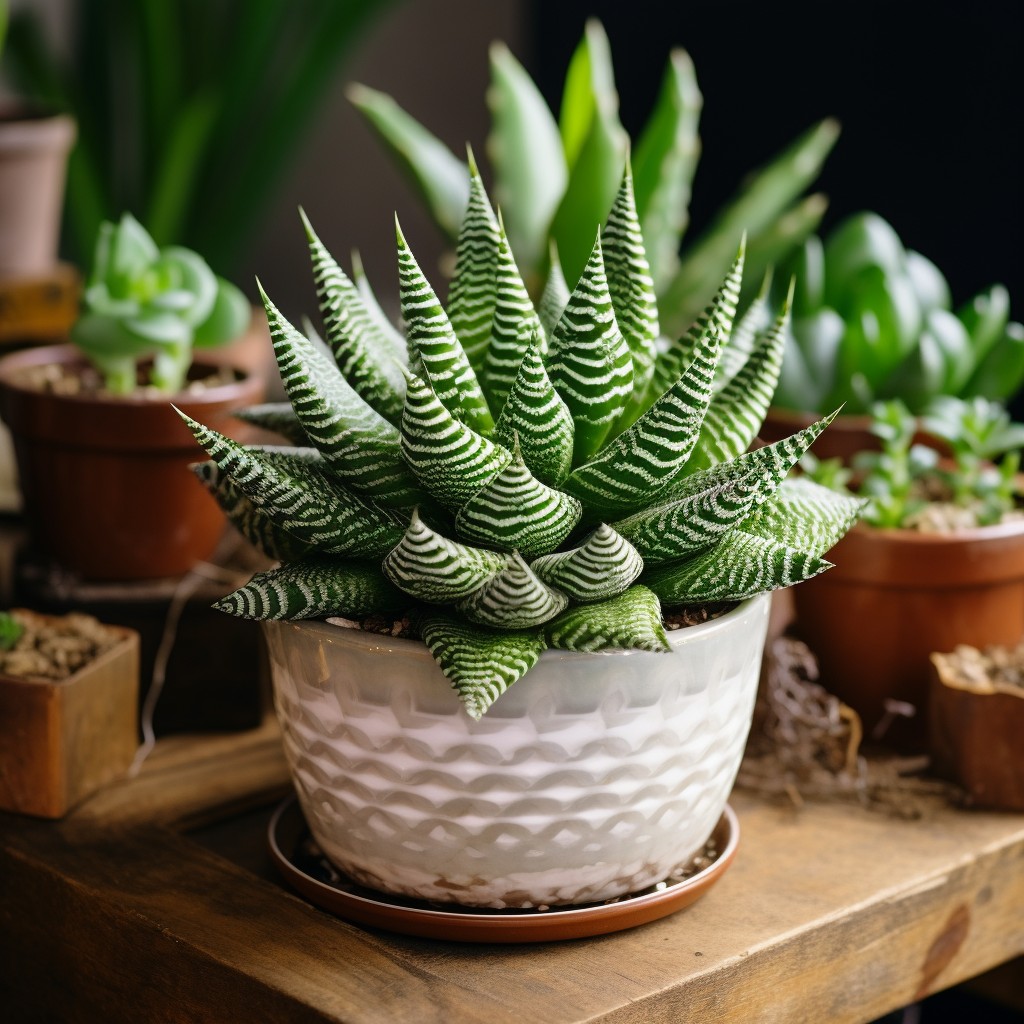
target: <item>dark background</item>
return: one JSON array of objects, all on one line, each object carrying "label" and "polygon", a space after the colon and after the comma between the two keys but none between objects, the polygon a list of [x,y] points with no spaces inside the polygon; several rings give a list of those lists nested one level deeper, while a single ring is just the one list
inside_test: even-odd
[{"label": "dark background", "polygon": [[653,104],[671,46],[683,46],[693,58],[704,101],[701,129],[703,153],[695,181],[691,231],[699,229],[747,172],[767,160],[814,122],[829,115],[838,118],[844,130],[816,186],[831,198],[824,231],[851,212],[871,208],[891,222],[906,244],[932,259],[948,277],[956,306],[996,280],[1010,288],[1013,319],[1024,318],[1021,247],[1022,113],[1024,109],[1021,4],[1013,2],[913,2],[805,3],[694,2],[673,4],[616,0],[533,2],[529,39],[537,81],[557,111],[564,71],[589,13],[601,19],[610,37],[624,125],[635,137]]}]

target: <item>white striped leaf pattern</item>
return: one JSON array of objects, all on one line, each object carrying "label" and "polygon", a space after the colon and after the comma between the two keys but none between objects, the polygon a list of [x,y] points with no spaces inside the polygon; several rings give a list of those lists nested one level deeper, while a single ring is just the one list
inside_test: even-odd
[{"label": "white striped leaf pattern", "polygon": [[317,236],[305,214],[300,210],[308,241],[315,284],[329,347],[343,376],[366,403],[392,423],[397,422],[403,406],[405,382],[400,366],[391,355],[391,343],[367,308],[359,291]]},{"label": "white striped leaf pattern", "polygon": [[661,617],[661,607],[658,597],[647,587],[637,585],[616,596],[597,604],[571,608],[547,625],[544,632],[547,643],[554,648],[582,652],[592,652],[607,649],[638,649],[656,652],[667,652],[670,648]]},{"label": "white striped leaf pattern", "polygon": [[505,448],[490,441],[453,417],[430,388],[410,372],[401,432],[401,451],[422,487],[449,510],[456,512],[476,493],[496,476],[512,459],[511,453]]},{"label": "white striped leaf pattern", "polygon": [[503,570],[508,560],[508,555],[455,542],[434,530],[415,512],[400,542],[383,558],[382,569],[386,577],[399,588],[417,599],[434,604],[443,604],[458,600],[469,595]]},{"label": "white striped leaf pattern", "polygon": [[774,319],[770,302],[770,290],[774,271],[770,266],[765,275],[758,293],[743,315],[735,325],[721,355],[715,382],[716,390],[719,390],[731,381],[746,363],[753,351],[756,339],[771,327]]},{"label": "white striped leaf pattern", "polygon": [[730,532],[716,545],[687,562],[654,567],[643,574],[642,583],[655,592],[664,604],[669,606],[744,599],[764,592],[789,586],[806,580],[831,567],[830,563],[809,552],[797,550],[775,541],[737,529]]},{"label": "white striped leaf pattern", "polygon": [[588,510],[604,517],[617,515],[649,505],[683,468],[690,458],[713,393],[712,387],[721,339],[718,327],[712,323],[698,341],[693,360],[679,379],[645,414],[604,448],[596,458],[576,469],[564,484],[565,489],[585,502]]},{"label": "white striped leaf pattern", "polygon": [[402,366],[408,366],[409,358],[407,343],[404,335],[387,315],[381,306],[365,273],[358,250],[353,250],[351,258],[352,266],[352,277],[367,312],[378,332],[376,336],[387,346],[386,350],[390,356]]},{"label": "white striped leaf pattern", "polygon": [[456,517],[455,528],[461,538],[506,551],[518,550],[528,559],[555,550],[569,535],[580,520],[583,508],[578,500],[537,480],[525,465],[518,447],[514,446],[512,461],[464,505]]},{"label": "white striped leaf pattern", "polygon": [[561,317],[569,301],[570,293],[558,256],[557,244],[553,238],[549,245],[549,270],[537,309],[538,314],[544,333],[545,342],[543,351],[546,351],[546,339],[550,337],[557,323]]},{"label": "white striped leaf pattern", "polygon": [[791,305],[787,301],[770,330],[756,339],[753,351],[741,370],[713,399],[702,424],[695,451],[685,471],[693,472],[734,458],[747,449],[756,436],[765,418],[780,374]]},{"label": "white striped leaf pattern", "polygon": [[274,457],[254,448],[248,448],[204,426],[177,410],[200,446],[217,465],[273,523],[312,548],[335,554],[357,554],[368,558],[381,557],[401,540],[402,532],[394,514],[333,483],[314,465],[299,457]]},{"label": "white striped leaf pattern", "polygon": [[660,332],[658,313],[653,279],[645,251],[634,198],[632,172],[628,157],[625,172],[602,235],[602,243],[610,293],[617,323],[630,350],[633,369],[633,391],[625,411],[626,422],[633,422],[632,410],[642,408],[653,374],[657,353],[655,344]]},{"label": "white striped leaf pattern", "polygon": [[315,343],[295,329],[283,316],[261,288],[275,354],[284,388],[306,435],[324,456],[332,473],[355,491],[391,507],[411,507],[423,497],[400,454],[398,429],[368,405],[345,379],[340,370]]},{"label": "white striped leaf pattern", "polygon": [[531,563],[531,568],[539,578],[550,586],[564,592],[577,601],[590,602],[600,601],[625,591],[641,573],[644,567],[643,559],[631,543],[606,524],[600,524],[581,545],[566,552],[558,552],[539,557]]},{"label": "white striped leaf pattern", "polygon": [[428,613],[419,617],[417,624],[426,645],[445,676],[451,681],[468,713],[474,720],[479,720],[496,699],[535,665],[546,646],[541,631],[496,632],[485,627],[476,626],[443,613]]},{"label": "white striped leaf pattern", "polygon": [[511,450],[517,443],[526,465],[539,480],[552,486],[559,486],[569,474],[572,465],[574,427],[571,414],[552,384],[545,368],[536,336],[523,360],[495,427],[492,440]]},{"label": "white striped leaf pattern", "polygon": [[497,265],[499,244],[499,228],[471,150],[468,155],[470,179],[469,202],[460,228],[456,250],[456,263],[447,298],[446,309],[452,327],[470,363],[478,374],[482,370],[487,351],[496,299],[495,270]]},{"label": "white striped leaf pattern", "polygon": [[407,244],[396,218],[401,312],[405,323],[410,355],[410,364],[430,385],[443,405],[457,418],[481,434],[489,434],[493,428],[493,419],[472,366],[445,312]]},{"label": "white striped leaf pattern", "polygon": [[501,225],[497,263],[494,284],[496,295],[489,341],[484,362],[483,378],[486,396],[491,408],[500,413],[525,355],[533,340],[543,336],[540,322],[512,254],[503,225]]},{"label": "white striped leaf pattern", "polygon": [[305,558],[282,567],[255,574],[247,584],[216,602],[214,608],[245,619],[268,620],[313,618],[334,615],[357,618],[376,612],[401,610],[409,599],[383,577],[378,563],[318,555]]},{"label": "white striped leaf pattern", "polygon": [[548,376],[572,415],[574,423],[574,464],[579,465],[589,460],[598,450],[622,412],[632,392],[633,375],[631,354],[616,322],[609,292],[599,235],[581,278],[549,340],[547,363]]},{"label": "white striped leaf pattern", "polygon": [[514,630],[532,628],[552,619],[567,607],[569,600],[568,596],[545,585],[531,570],[520,554],[514,553],[509,559],[504,569],[467,597],[456,604],[456,609],[471,622],[496,628]]},{"label": "white striped leaf pattern", "polygon": [[263,430],[276,433],[292,444],[305,446],[310,443],[293,408],[289,402],[271,402],[246,407],[233,412],[232,415]]}]

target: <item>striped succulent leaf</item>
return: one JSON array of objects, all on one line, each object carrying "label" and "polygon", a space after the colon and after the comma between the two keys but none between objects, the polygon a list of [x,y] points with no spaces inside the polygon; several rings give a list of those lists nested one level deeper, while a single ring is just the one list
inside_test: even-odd
[{"label": "striped succulent leaf", "polygon": [[410,373],[401,430],[401,450],[414,475],[426,491],[455,513],[476,493],[499,474],[511,460],[511,453],[505,448],[488,440],[454,417],[435,394],[422,380]]},{"label": "striped succulent leaf", "polygon": [[473,369],[478,373],[482,370],[491,334],[496,298],[495,274],[499,249],[499,228],[471,149],[467,153],[470,181],[469,202],[461,224],[456,251],[456,263],[447,298],[446,308],[451,325]]},{"label": "striped succulent leaf", "polygon": [[294,410],[289,402],[271,402],[251,406],[234,411],[231,415],[263,430],[276,433],[293,445],[304,446],[310,443]]},{"label": "striped succulent leaf", "polygon": [[570,293],[559,259],[556,242],[552,239],[549,246],[549,268],[545,284],[537,309],[538,315],[542,325],[545,339],[550,336],[568,304]]},{"label": "striped succulent leaf", "polygon": [[513,459],[462,507],[456,518],[455,529],[462,539],[506,551],[518,550],[528,559],[551,552],[564,542],[580,520],[583,508],[578,500],[537,480],[529,471],[516,444],[513,450]]},{"label": "striped succulent leaf", "polygon": [[574,428],[571,413],[553,386],[544,366],[538,338],[535,337],[523,360],[495,426],[493,440],[508,449],[518,446],[529,469],[539,480],[552,486],[560,486],[569,474],[572,462]]},{"label": "striped succulent leaf", "polygon": [[493,419],[475,373],[446,313],[408,246],[396,219],[401,309],[406,328],[411,364],[420,370],[443,405],[457,418],[479,433],[489,434],[493,428]]},{"label": "striped succulent leaf", "polygon": [[683,336],[671,343],[667,349],[658,355],[650,387],[645,402],[649,405],[678,379],[692,359],[700,338],[713,328],[722,340],[723,345],[731,333],[739,299],[745,256],[745,238],[741,243],[728,274],[716,293],[712,301]]},{"label": "striped succulent leaf", "polygon": [[605,518],[648,506],[682,470],[689,460],[700,433],[700,428],[713,394],[712,387],[721,338],[717,328],[713,323],[698,340],[693,359],[680,378],[654,404],[645,414],[604,448],[597,457],[575,470],[564,484],[566,490],[586,502],[588,510]]},{"label": "striped succulent leaf", "polygon": [[408,366],[409,357],[405,336],[395,325],[381,306],[365,273],[358,250],[353,250],[351,258],[352,268],[352,278],[356,286],[366,311],[377,330],[376,336],[384,347],[387,354],[403,366]]},{"label": "striped succulent leaf", "polygon": [[510,556],[504,569],[464,599],[456,603],[456,609],[471,622],[496,628],[513,630],[534,628],[552,619],[567,607],[569,599],[566,594],[548,587],[535,575],[519,553],[515,552]]},{"label": "striped succulent leaf", "polygon": [[660,332],[654,284],[641,235],[633,189],[632,171],[627,158],[626,169],[602,235],[602,242],[610,293],[617,323],[630,350],[633,369],[633,391],[624,414],[627,423],[634,421],[633,410],[641,410],[653,375],[657,353],[655,344]]},{"label": "striped succulent leaf", "polygon": [[333,615],[357,618],[382,611],[397,612],[408,603],[408,598],[383,577],[379,564],[316,554],[255,575],[248,583],[215,603],[215,608],[241,618],[263,620],[318,618]]},{"label": "striped succulent leaf", "polygon": [[820,557],[827,553],[857,520],[864,505],[864,500],[839,493],[816,483],[804,476],[783,481],[775,495],[760,506],[743,525],[743,531],[805,551]]},{"label": "striped succulent leaf", "polygon": [[740,319],[735,324],[720,359],[715,382],[716,390],[719,390],[731,381],[746,363],[753,352],[756,339],[771,327],[774,318],[770,301],[770,292],[773,276],[772,267],[765,274],[759,291]]},{"label": "striped succulent leaf", "polygon": [[631,543],[606,524],[601,524],[588,537],[582,545],[567,551],[549,554],[536,559],[531,564],[532,569],[540,579],[550,586],[566,593],[576,601],[585,602],[602,601],[626,590],[637,579],[644,567],[643,559]]},{"label": "striped succulent leaf", "polygon": [[744,599],[760,593],[789,586],[806,580],[831,567],[830,563],[812,553],[789,547],[772,539],[759,536],[738,529],[730,532],[716,545],[686,562],[655,567],[645,572],[640,581],[657,594],[664,604],[671,606]]},{"label": "striped succulent leaf", "polygon": [[317,344],[303,335],[286,320],[261,288],[278,366],[284,387],[305,434],[323,455],[329,472],[355,491],[391,507],[410,508],[424,497],[400,455],[398,429],[368,405],[347,382],[339,369],[320,349]]},{"label": "striped succulent leaf", "polygon": [[248,448],[199,423],[177,410],[204,451],[264,515],[280,528],[311,548],[334,554],[357,554],[366,558],[381,557],[399,542],[403,532],[393,512],[383,509],[334,483],[314,465],[301,457],[273,457],[255,448]]},{"label": "striped succulent leaf", "polygon": [[317,236],[304,212],[300,210],[308,241],[316,290],[329,346],[343,376],[359,396],[382,416],[394,424],[400,416],[404,401],[405,381],[399,364],[392,356],[390,346],[381,327],[368,310],[359,291]]},{"label": "striped succulent leaf", "polygon": [[545,639],[550,647],[579,652],[593,652],[608,649],[638,649],[656,652],[667,652],[670,648],[662,622],[660,602],[656,594],[645,586],[637,585],[616,596],[597,604],[571,608],[545,626]]},{"label": "striped succulent leaf", "polygon": [[489,342],[484,363],[484,376],[486,395],[492,409],[501,412],[524,357],[533,340],[544,337],[539,319],[515,262],[502,224],[500,228],[500,238],[494,284],[496,294]]},{"label": "striped succulent leaf", "polygon": [[550,336],[547,363],[549,377],[571,413],[574,421],[574,464],[581,465],[593,457],[622,413],[632,392],[633,379],[632,358],[616,321],[607,282],[600,237],[598,236],[588,262],[563,314]]},{"label": "striped succulent leaf", "polygon": [[460,544],[435,531],[415,512],[402,538],[382,561],[382,569],[386,577],[399,588],[417,599],[433,604],[446,604],[468,596],[504,569],[509,557],[505,554]]},{"label": "striped succulent leaf", "polygon": [[540,631],[496,632],[488,628],[472,625],[447,614],[431,612],[419,617],[416,623],[426,645],[446,677],[451,681],[470,716],[477,721],[501,695],[536,664],[546,644]]},{"label": "striped succulent leaf", "polygon": [[219,468],[211,459],[192,464],[191,468],[199,480],[217,501],[229,521],[250,544],[273,561],[293,561],[309,553],[310,547],[278,527],[256,507],[242,491]]},{"label": "striped succulent leaf", "polygon": [[770,330],[756,339],[753,351],[741,370],[714,398],[703,421],[695,452],[687,466],[686,472],[693,472],[736,457],[747,449],[756,436],[766,414],[780,374],[788,324],[790,305],[787,301]]}]

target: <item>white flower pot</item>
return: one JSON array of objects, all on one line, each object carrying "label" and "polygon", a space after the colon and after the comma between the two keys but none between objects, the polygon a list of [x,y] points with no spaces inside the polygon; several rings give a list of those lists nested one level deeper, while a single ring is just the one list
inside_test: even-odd
[{"label": "white flower pot", "polygon": [[596,902],[642,888],[663,878],[702,847],[723,811],[739,765],[751,720],[768,618],[769,597],[762,594],[712,622],[670,633],[672,652],[663,654],[624,650],[585,655],[551,650],[476,723],[463,711],[456,694],[423,645],[316,622],[265,622],[277,707],[297,794],[314,838],[328,857],[353,880],[385,892],[470,906],[519,907]]}]

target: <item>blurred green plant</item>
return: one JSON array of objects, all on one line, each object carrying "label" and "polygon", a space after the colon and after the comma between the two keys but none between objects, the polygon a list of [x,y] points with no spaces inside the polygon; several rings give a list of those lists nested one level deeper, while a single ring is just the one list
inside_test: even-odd
[{"label": "blurred green plant", "polygon": [[[871,526],[897,528],[915,526],[928,506],[941,503],[965,513],[939,521],[985,525],[996,523],[1020,504],[1020,490],[1017,478],[1024,439],[1024,424],[1012,423],[1008,412],[998,403],[979,397],[965,400],[951,396],[939,396],[929,404],[920,420],[898,399],[875,403],[871,409],[871,432],[881,440],[881,450],[859,453],[848,468],[839,459],[817,460],[807,454],[800,465],[813,481],[841,493],[855,493],[868,500],[861,518]],[[945,442],[951,457],[942,459],[939,450],[914,441],[920,430]]]},{"label": "blurred green plant", "polygon": [[[703,101],[690,57],[681,48],[671,52],[659,96],[646,125],[632,146],[618,115],[618,101],[609,42],[599,21],[590,20],[568,67],[557,121],[531,77],[502,42],[491,46],[491,84],[486,96],[493,117],[487,150],[494,172],[494,191],[519,268],[535,297],[548,270],[553,243],[570,289],[586,265],[595,231],[610,211],[630,147],[637,208],[656,290],[663,332],[674,337],[683,332],[706,305],[727,272],[741,234],[747,232],[747,279],[757,284],[767,269],[817,228],[827,204],[822,194],[801,195],[816,177],[839,132],[833,120],[819,122],[763,168],[749,176],[736,196],[719,211],[706,231],[680,255],[680,243],[688,225],[692,181],[700,153],[698,126]],[[468,196],[464,162],[385,93],[354,83],[348,94],[421,195],[438,226],[454,243]]]},{"label": "blurred green plant", "polygon": [[106,221],[100,226],[91,274],[84,293],[84,311],[71,330],[71,338],[103,375],[106,388],[116,394],[129,394],[137,388],[139,362],[152,359],[148,384],[173,394],[183,389],[192,360],[192,348],[211,348],[237,338],[249,324],[251,312],[248,300],[238,288],[216,275],[198,254],[179,245],[160,248],[137,220],[125,213],[117,225]]},{"label": "blurred green plant", "polygon": [[0,650],[8,651],[13,648],[24,633],[24,627],[10,612],[0,610]]},{"label": "blurred green plant", "polygon": [[42,104],[71,113],[78,122],[79,142],[69,161],[67,198],[68,224],[76,258],[85,258],[102,224],[126,209],[133,210],[159,245],[178,241],[200,251],[220,271],[230,273],[243,253],[247,241],[340,62],[369,21],[387,8],[392,0],[91,0],[79,0],[72,51],[65,59],[54,50],[43,31],[38,10],[20,9],[11,17],[7,61],[14,83]]},{"label": "blurred green plant", "polygon": [[843,404],[845,413],[867,412],[876,401],[899,397],[913,413],[921,413],[938,394],[1006,401],[1024,385],[1024,325],[1009,320],[1010,302],[1007,290],[997,283],[953,313],[949,287],[939,268],[921,254],[905,248],[892,226],[876,214],[865,212],[846,219],[825,240],[811,235],[783,266],[778,278],[796,277],[792,327],[776,402],[779,406],[811,413]]}]

